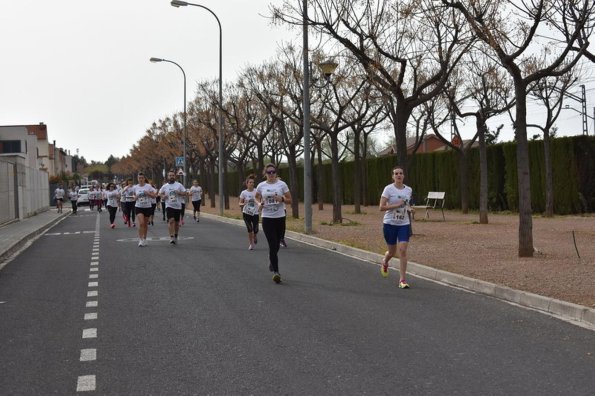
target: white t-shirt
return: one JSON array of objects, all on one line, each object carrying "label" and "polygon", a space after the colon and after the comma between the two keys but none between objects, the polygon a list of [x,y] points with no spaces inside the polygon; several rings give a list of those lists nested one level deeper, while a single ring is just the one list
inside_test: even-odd
[{"label": "white t-shirt", "polygon": [[182,207],[183,197],[177,194],[176,192],[185,193],[186,190],[182,184],[178,182],[172,183],[167,183],[161,187],[159,194],[165,194],[165,200],[166,206],[175,209],[181,209]]},{"label": "white t-shirt", "polygon": [[122,201],[125,202],[134,202],[134,194],[133,187],[132,185],[128,186],[128,184],[122,191]]},{"label": "white t-shirt", "polygon": [[65,191],[61,188],[57,188],[55,191],[54,195],[56,199],[63,199],[65,194]]},{"label": "white t-shirt", "polygon": [[260,194],[262,198],[261,202],[264,203],[262,213],[262,217],[273,218],[278,218],[285,217],[286,215],[283,202],[276,202],[275,197],[278,196],[282,196],[290,190],[284,181],[278,180],[273,183],[269,183],[266,181],[260,182],[256,189],[256,191]]},{"label": "white t-shirt", "polygon": [[118,201],[119,195],[118,191],[115,190],[111,191],[108,190],[106,193],[107,201],[107,205],[105,206],[118,207]]},{"label": "white t-shirt", "polygon": [[132,188],[136,197],[135,207],[144,208],[151,208],[151,198],[149,194],[157,191],[149,184],[145,184],[142,186],[139,184],[135,184]]},{"label": "white t-shirt", "polygon": [[69,193],[69,197],[71,201],[77,201],[79,197],[79,195],[77,191],[70,191]]},{"label": "white t-shirt", "polygon": [[202,199],[202,188],[199,186],[192,186],[190,189],[191,196],[191,200],[194,201],[201,201]]},{"label": "white t-shirt", "polygon": [[247,214],[251,216],[258,214],[258,207],[255,198],[256,190],[249,191],[246,189],[241,192],[240,197],[239,195],[240,200],[244,199],[244,204],[242,212]]},{"label": "white t-shirt", "polygon": [[405,225],[410,224],[409,217],[407,212],[412,195],[412,189],[408,186],[404,185],[402,189],[398,189],[394,184],[389,184],[384,189],[381,196],[387,198],[387,202],[389,205],[394,204],[399,200],[403,199],[406,201],[405,204],[398,208],[387,210],[384,215],[383,222],[384,224],[399,225]]}]

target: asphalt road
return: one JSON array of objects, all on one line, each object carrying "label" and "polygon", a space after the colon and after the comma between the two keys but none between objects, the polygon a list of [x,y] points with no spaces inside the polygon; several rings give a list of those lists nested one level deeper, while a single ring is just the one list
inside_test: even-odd
[{"label": "asphalt road", "polygon": [[119,218],[116,230],[108,229],[107,212],[100,215],[84,211],[59,223],[0,271],[0,395],[74,394],[87,391],[107,395],[236,394],[380,394],[543,395],[557,394],[590,395],[595,394],[595,332],[487,297],[412,278],[412,289],[398,290],[394,272],[387,280],[380,277],[378,266],[289,240],[289,248],[280,250],[280,270],[284,281],[281,285],[273,284],[268,268],[268,249],[262,233],[255,251],[249,251],[244,228],[204,219],[199,223],[188,222],[182,227],[180,244],[169,245],[166,226],[159,217],[149,232],[149,246],[137,248],[136,230],[123,227]]}]

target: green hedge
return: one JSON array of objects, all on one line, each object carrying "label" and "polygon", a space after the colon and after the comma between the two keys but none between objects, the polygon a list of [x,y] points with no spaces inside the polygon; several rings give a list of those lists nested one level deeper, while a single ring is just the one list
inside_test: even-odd
[{"label": "green hedge", "polygon": [[[550,146],[553,169],[554,197],[554,211],[558,214],[568,214],[595,211],[595,138],[584,136],[551,139]],[[445,207],[452,209],[460,209],[459,168],[459,158],[456,152],[450,151],[416,154],[411,159],[411,163],[405,182],[413,188],[416,203],[422,203],[428,191],[446,191]],[[518,186],[516,156],[516,143],[508,142],[487,147],[488,175],[488,199],[489,209],[493,211],[518,211]],[[530,141],[528,145],[531,177],[531,188],[532,208],[534,213],[542,213],[545,209],[545,173],[543,141]],[[371,158],[367,161],[368,174],[367,199],[373,204],[377,202],[384,187],[391,182],[391,171],[397,161],[395,156]],[[469,209],[479,210],[479,150],[475,148],[468,153],[467,161],[469,180]],[[332,203],[332,181],[331,164],[329,162],[313,168],[313,200],[316,201],[318,188],[322,189],[325,203]],[[353,204],[353,191],[355,170],[354,162],[341,162],[340,166],[343,190],[343,204]],[[233,196],[239,195],[241,184],[238,180],[237,174],[230,172],[226,181],[229,194]],[[283,180],[289,181],[288,169],[280,168],[280,174]],[[323,172],[323,186],[317,186],[317,174]],[[303,167],[298,170],[300,183],[303,181]],[[303,196],[303,189],[300,184],[299,192]]]}]

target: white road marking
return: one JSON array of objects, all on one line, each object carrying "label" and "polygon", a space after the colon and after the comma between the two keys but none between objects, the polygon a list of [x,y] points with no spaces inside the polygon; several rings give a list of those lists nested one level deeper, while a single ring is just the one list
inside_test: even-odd
[{"label": "white road marking", "polygon": [[94,268],[90,268],[90,272],[98,272],[99,269],[96,267],[92,267]]},{"label": "white road marking", "polygon": [[[168,237],[164,237],[152,238],[150,237],[145,240],[149,241],[165,241],[169,243],[170,239],[169,235]],[[128,238],[118,239],[117,242],[134,242],[138,243],[138,237],[134,237],[136,238]],[[195,238],[193,237],[187,237],[179,236],[178,239],[179,241],[184,240],[191,240]]]},{"label": "white road marking", "polygon": [[98,282],[88,282],[88,287],[98,287]]},{"label": "white road marking", "polygon": [[83,329],[82,337],[83,339],[90,338],[97,338],[97,328],[89,328],[87,329]]},{"label": "white road marking", "polygon": [[94,291],[88,291],[87,296],[88,297],[97,297],[98,295],[98,291],[96,290]]},{"label": "white road marking", "polygon": [[96,261],[92,261],[90,264],[91,266],[95,266],[99,264],[100,263]]},{"label": "white road marking", "polygon": [[97,313],[86,313],[84,316],[84,320],[93,320],[97,319],[98,315]]},{"label": "white road marking", "polygon": [[87,308],[94,307],[98,307],[98,301],[88,301],[86,302],[86,306]]},{"label": "white road marking", "polygon": [[95,231],[83,231],[83,234],[88,234],[95,233]]},{"label": "white road marking", "polygon": [[90,274],[89,277],[89,279],[96,279],[98,278],[98,274]]},{"label": "white road marking", "polygon": [[80,376],[78,377],[77,386],[77,392],[94,391],[95,391],[96,387],[96,376],[94,375],[88,375],[84,376]]},{"label": "white road marking", "polygon": [[95,361],[96,359],[96,349],[82,349],[80,353],[80,361]]}]

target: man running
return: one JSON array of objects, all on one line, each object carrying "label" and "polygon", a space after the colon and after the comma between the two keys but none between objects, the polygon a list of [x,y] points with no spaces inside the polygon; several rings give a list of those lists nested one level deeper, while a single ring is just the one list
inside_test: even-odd
[{"label": "man running", "polygon": [[168,223],[168,228],[170,236],[170,244],[176,244],[178,239],[178,235],[180,223],[180,218],[182,210],[182,201],[186,195],[186,191],[183,185],[176,181],[176,176],[175,172],[171,171],[168,174],[168,182],[162,186],[159,192],[163,202],[165,202],[167,219]]},{"label": "man running", "polygon": [[72,187],[69,192],[68,195],[71,202],[72,208],[72,214],[76,215],[77,213],[77,203],[79,195],[78,192],[75,187]]}]

